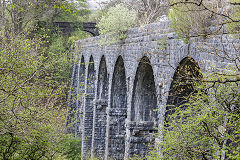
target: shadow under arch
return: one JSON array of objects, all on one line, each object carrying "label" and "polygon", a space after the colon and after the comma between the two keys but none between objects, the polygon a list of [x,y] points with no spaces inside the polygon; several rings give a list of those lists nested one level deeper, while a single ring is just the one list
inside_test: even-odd
[{"label": "shadow under arch", "polygon": [[119,56],[116,62],[113,75],[111,92],[110,107],[108,118],[109,123],[108,136],[108,153],[107,158],[112,159],[120,160],[124,159],[125,149],[125,137],[126,133],[125,120],[127,117],[127,92],[126,79],[124,63],[123,58]]},{"label": "shadow under arch", "polygon": [[84,126],[83,130],[82,149],[82,153],[83,153],[82,157],[83,159],[88,155],[86,154],[90,154],[91,150],[92,143],[92,139],[93,121],[93,102],[95,95],[95,73],[93,56],[91,56],[89,61],[88,68],[86,88],[85,101],[85,106],[83,120]]},{"label": "shadow under arch", "polygon": [[106,128],[106,121],[107,123],[106,116],[106,109],[108,102],[108,92],[109,80],[107,71],[107,67],[106,63],[105,56],[102,56],[99,67],[98,77],[97,84],[97,98],[95,104],[95,109],[94,129],[93,147],[93,155],[97,157],[98,158],[102,159],[104,158],[105,148]]},{"label": "shadow under arch", "polygon": [[130,147],[129,156],[131,157],[135,155],[139,156],[144,157],[148,154],[149,150],[154,147],[155,140],[154,135],[157,131],[156,126],[157,128],[157,112],[153,110],[157,109],[157,100],[155,84],[154,76],[152,66],[148,58],[145,55],[141,60],[138,66],[135,77],[134,83],[132,100],[131,109],[131,114],[130,135]]},{"label": "shadow under arch", "polygon": [[82,136],[82,127],[81,127],[83,122],[82,118],[84,103],[83,104],[84,100],[85,86],[85,65],[84,56],[82,56],[80,61],[79,68],[79,72],[78,77],[79,75],[78,84],[78,102],[77,117],[77,121],[76,132],[77,136]]},{"label": "shadow under arch", "polygon": [[[187,107],[183,105],[188,102],[188,99],[190,95],[194,92],[194,83],[198,81],[198,80],[202,78],[202,76],[198,63],[194,59],[190,57],[185,57],[179,64],[176,70],[175,71],[171,84],[168,97],[166,110],[165,115],[165,122],[170,122],[170,115],[174,113],[176,107]],[[169,125],[164,125],[167,126]]]}]

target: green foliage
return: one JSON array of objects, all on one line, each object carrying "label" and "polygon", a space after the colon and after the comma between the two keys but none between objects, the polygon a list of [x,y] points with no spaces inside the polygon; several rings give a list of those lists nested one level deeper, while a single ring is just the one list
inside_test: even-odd
[{"label": "green foliage", "polygon": [[51,38],[50,47],[49,45],[48,52],[48,58],[51,59],[49,66],[53,75],[54,80],[65,83],[69,81],[71,73],[70,72],[71,63],[70,58],[70,51],[69,49],[66,40],[68,38],[60,35],[53,35]]},{"label": "green foliage", "polygon": [[126,7],[122,4],[119,4],[114,7],[109,8],[106,14],[100,20],[100,21],[97,26],[99,29],[100,34],[107,34],[112,35],[110,42],[109,40],[107,41],[111,44],[114,43],[119,40],[122,40],[126,38],[126,31],[130,28],[136,26],[137,22],[137,13],[135,10],[131,10]]},{"label": "green foliage", "polygon": [[[223,73],[219,76],[212,75],[208,76],[207,83],[197,84],[195,86],[196,91],[193,93],[188,102],[174,109],[174,113],[169,116],[170,121],[165,123],[164,127],[159,130],[163,130],[163,140],[158,145],[159,150],[153,151],[150,159],[190,159],[188,160],[197,159],[222,159],[223,157],[231,159],[240,159],[240,141],[239,137],[240,129],[240,114],[239,110],[240,100],[240,95],[239,82],[234,82],[239,76],[234,76]],[[227,79],[231,79],[233,82],[220,83]],[[160,152],[164,153],[160,157],[156,155]]]},{"label": "green foliage", "polygon": [[97,11],[92,11],[91,13],[86,16],[86,21],[89,22],[94,22],[99,23],[99,22],[101,18],[102,17],[106,14],[106,10],[95,10]]},{"label": "green foliage", "polygon": [[[231,17],[232,17],[233,20],[228,20],[224,23],[228,24],[226,26],[229,32],[233,34],[239,34],[240,32],[240,5],[234,5],[233,7],[232,5],[232,11],[231,10],[228,12],[232,12]],[[238,3],[240,4],[240,1],[238,0],[232,0],[229,2],[234,3]]]},{"label": "green foliage", "polygon": [[[240,0],[231,0],[230,2],[222,1],[220,3],[217,1],[201,1],[201,3],[197,1],[172,0],[171,0],[170,4],[173,4],[169,12],[169,17],[172,22],[172,27],[177,34],[187,43],[188,43],[190,36],[201,36],[205,37],[211,35],[215,35],[221,30],[224,25],[230,33],[237,34],[239,33],[240,23]],[[208,27],[218,27],[218,29],[212,30]]]},{"label": "green foliage", "polygon": [[204,6],[198,6],[194,4],[190,3],[179,3],[183,1],[179,0],[172,0],[171,3],[177,3],[179,4],[174,5],[169,11],[169,18],[171,21],[171,25],[174,31],[178,34],[180,38],[184,40],[185,43],[188,43],[190,37],[198,35],[199,36],[205,36],[208,34],[206,28],[207,30],[207,25],[211,20],[211,12],[204,10]]},{"label": "green foliage", "polygon": [[87,8],[86,1],[84,0],[78,0],[78,2],[71,2],[73,3],[65,2],[64,3],[62,6],[56,8],[61,11],[54,17],[54,21],[61,22],[80,22],[84,20],[84,16],[90,13],[90,12]]},{"label": "green foliage", "polygon": [[[66,113],[65,103],[66,99],[66,89],[70,76],[70,68],[71,60],[69,56],[70,52],[69,49],[75,39],[82,39],[86,34],[82,32],[75,32],[72,37],[68,38],[60,35],[37,37],[30,39],[24,34],[20,34],[7,39],[2,37],[0,60],[0,115],[1,113],[0,124],[1,131],[0,136],[0,159],[48,159],[51,157],[54,159],[80,159],[81,150],[80,139],[65,135]],[[44,47],[46,43],[50,46]]]},{"label": "green foliage", "polygon": [[112,33],[116,33],[123,32],[127,30],[131,27],[133,27],[137,24],[136,23],[137,18],[136,13],[134,10],[130,10],[123,5],[124,4],[120,4],[113,7],[111,7],[106,14],[106,16],[102,17],[98,26],[100,29],[100,33],[103,34]]},{"label": "green foliage", "polygon": [[92,36],[83,31],[76,31],[70,34],[70,36],[66,35],[62,35],[54,34],[50,37],[49,38],[49,44],[50,44],[47,50],[48,56],[47,54],[48,59],[51,59],[49,66],[53,74],[52,78],[53,77],[55,81],[61,82],[66,84],[70,79],[71,73],[70,74],[70,69],[72,64],[71,60],[75,58],[70,54],[72,54],[72,50],[76,41],[82,39]]},{"label": "green foliage", "polygon": [[80,30],[77,31],[73,32],[72,32],[70,37],[69,37],[67,42],[70,47],[72,48],[76,41],[79,40],[88,38],[92,36],[91,34]]},{"label": "green foliage", "polygon": [[[27,159],[80,159],[80,140],[67,135],[65,126],[67,110],[66,107],[67,87],[70,77],[70,67],[73,56],[71,52],[73,44],[76,39],[81,39],[87,35],[82,32],[76,32],[71,35],[61,35],[55,34],[45,29],[35,30],[34,23],[42,20],[48,22],[52,17],[56,18],[57,16],[64,17],[63,19],[67,21],[71,21],[69,17],[82,15],[74,12],[79,11],[66,1],[56,1],[52,2],[48,1],[20,1],[16,0],[13,5],[7,5],[5,9],[7,14],[0,18],[2,24],[0,28],[0,116],[0,159],[14,159],[18,160]],[[8,15],[20,15],[21,12],[21,25],[15,25],[20,23],[14,19]],[[83,3],[83,0],[78,1]]]},{"label": "green foliage", "polygon": [[[114,7],[119,4],[120,4],[124,3],[120,0],[112,0],[103,5],[103,8],[96,10],[92,11],[89,15],[88,14],[86,20],[89,22],[94,22],[99,23],[99,22],[103,16],[106,16],[106,14],[110,8]],[[126,4],[125,2],[124,4]]]},{"label": "green foliage", "polygon": [[72,135],[66,135],[65,138],[62,143],[60,147],[59,146],[60,151],[62,154],[62,158],[68,159],[71,160],[80,160],[81,158],[81,139],[78,137],[72,137]]},{"label": "green foliage", "polygon": [[47,25],[51,25],[55,21],[65,21],[76,22],[82,21],[82,16],[89,13],[85,0],[78,0],[73,2],[62,0],[50,0],[46,1],[34,0],[13,0],[15,1],[10,1],[4,5],[0,8],[6,12],[1,12],[2,26],[7,26],[9,30],[14,31],[16,34],[20,32],[25,31],[34,30],[38,22],[46,22]]},{"label": "green foliage", "polygon": [[32,39],[27,38],[25,34],[21,34],[7,39],[2,37],[0,60],[0,85],[0,115],[1,113],[0,124],[1,132],[0,136],[1,150],[0,159],[45,159],[54,156],[55,152],[55,148],[58,144],[64,132],[63,124],[65,124],[65,115],[66,111],[63,107],[59,108],[63,102],[61,100],[65,96],[64,88],[60,86],[56,87],[56,83],[52,80],[48,74],[48,70],[45,66],[45,63],[52,64],[44,55],[44,48],[41,48],[43,42],[41,38],[36,37]]}]

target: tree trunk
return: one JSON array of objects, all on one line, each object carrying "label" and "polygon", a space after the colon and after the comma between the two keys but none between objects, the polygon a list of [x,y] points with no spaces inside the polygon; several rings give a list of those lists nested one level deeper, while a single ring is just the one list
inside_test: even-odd
[{"label": "tree trunk", "polygon": [[13,11],[13,16],[12,23],[13,21],[14,30],[15,34],[17,34],[21,32],[22,31],[23,13],[22,13],[23,11],[22,10],[24,9],[22,4],[25,3],[21,0],[13,0],[12,3],[14,7],[12,11]]}]

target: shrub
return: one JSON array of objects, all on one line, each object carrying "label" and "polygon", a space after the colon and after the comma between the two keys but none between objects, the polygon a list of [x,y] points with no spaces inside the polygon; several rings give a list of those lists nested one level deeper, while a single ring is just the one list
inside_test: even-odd
[{"label": "shrub", "polygon": [[106,14],[101,18],[99,24],[98,22],[97,26],[99,29],[100,34],[105,34],[114,35],[111,40],[107,42],[114,43],[118,40],[122,40],[126,38],[126,31],[130,28],[136,26],[137,22],[137,13],[135,10],[131,10],[126,7],[122,4],[119,4],[114,7],[109,8]]},{"label": "shrub", "polygon": [[[64,87],[56,85],[58,83],[50,79],[51,78],[48,73],[52,66],[51,59],[46,59],[43,44],[43,39],[37,37],[30,39],[24,34],[14,35],[10,38],[10,33],[8,39],[1,37],[2,39],[0,54],[0,112],[0,151],[0,159],[46,159],[55,155],[56,147],[60,142],[64,132],[65,117],[66,109],[62,106],[64,94]],[[46,64],[51,65],[47,67]]]},{"label": "shrub", "polygon": [[60,145],[59,148],[59,152],[62,153],[61,158],[62,159],[76,160],[80,160],[81,158],[81,139],[78,137],[72,137],[72,135],[65,135],[64,139]]},{"label": "shrub", "polygon": [[[230,76],[222,76],[209,75],[206,81],[210,80],[213,82],[201,83],[202,84],[197,83],[195,86],[195,92],[189,97],[188,102],[183,104],[178,107],[174,107],[174,113],[167,116],[172,120],[167,122],[165,120],[165,125],[160,128],[163,134],[162,137],[162,141],[158,143],[158,146],[155,151],[152,151],[152,155],[149,159],[184,159],[188,160],[197,159],[240,159],[240,140],[239,136],[240,130],[239,106],[240,102],[240,95],[239,82],[228,82],[224,83],[221,79],[228,79],[235,80]],[[234,78],[240,77],[238,75]],[[236,71],[231,73],[237,73]]]},{"label": "shrub", "polygon": [[[179,36],[181,38],[187,43],[190,37],[193,36],[206,36],[208,33],[207,28],[211,20],[212,14],[211,12],[205,10],[203,6],[198,6],[194,4],[190,3],[178,3],[180,4],[173,5],[169,12],[169,19],[170,19],[172,23],[171,22],[172,27],[174,30]],[[173,0],[172,3],[177,3],[178,1],[177,0]]]}]

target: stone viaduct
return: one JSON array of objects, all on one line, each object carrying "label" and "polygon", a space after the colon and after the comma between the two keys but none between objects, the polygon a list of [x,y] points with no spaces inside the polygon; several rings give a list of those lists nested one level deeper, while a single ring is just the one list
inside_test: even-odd
[{"label": "stone viaduct", "polygon": [[[91,154],[101,159],[114,159],[118,160],[127,159],[135,154],[143,156],[147,154],[150,148],[154,147],[156,140],[154,135],[158,132],[161,138],[161,131],[156,128],[163,126],[165,113],[168,109],[166,106],[170,104],[177,106],[185,101],[183,97],[187,95],[192,91],[191,87],[181,93],[177,93],[174,87],[178,81],[179,77],[184,77],[188,71],[188,76],[197,77],[201,74],[206,77],[206,73],[215,72],[226,67],[229,64],[223,50],[236,56],[237,54],[232,45],[233,40],[229,34],[218,35],[206,38],[197,37],[191,38],[189,44],[185,44],[170,28],[170,21],[162,21],[162,22],[150,24],[142,27],[129,29],[127,33],[127,37],[124,41],[111,45],[99,45],[99,40],[105,36],[100,36],[78,41],[76,43],[76,47],[74,51],[77,58],[73,66],[71,89],[69,99],[69,111],[68,124],[72,124],[70,132],[82,137],[82,158],[87,159]],[[186,87],[186,84],[180,87]]]}]

